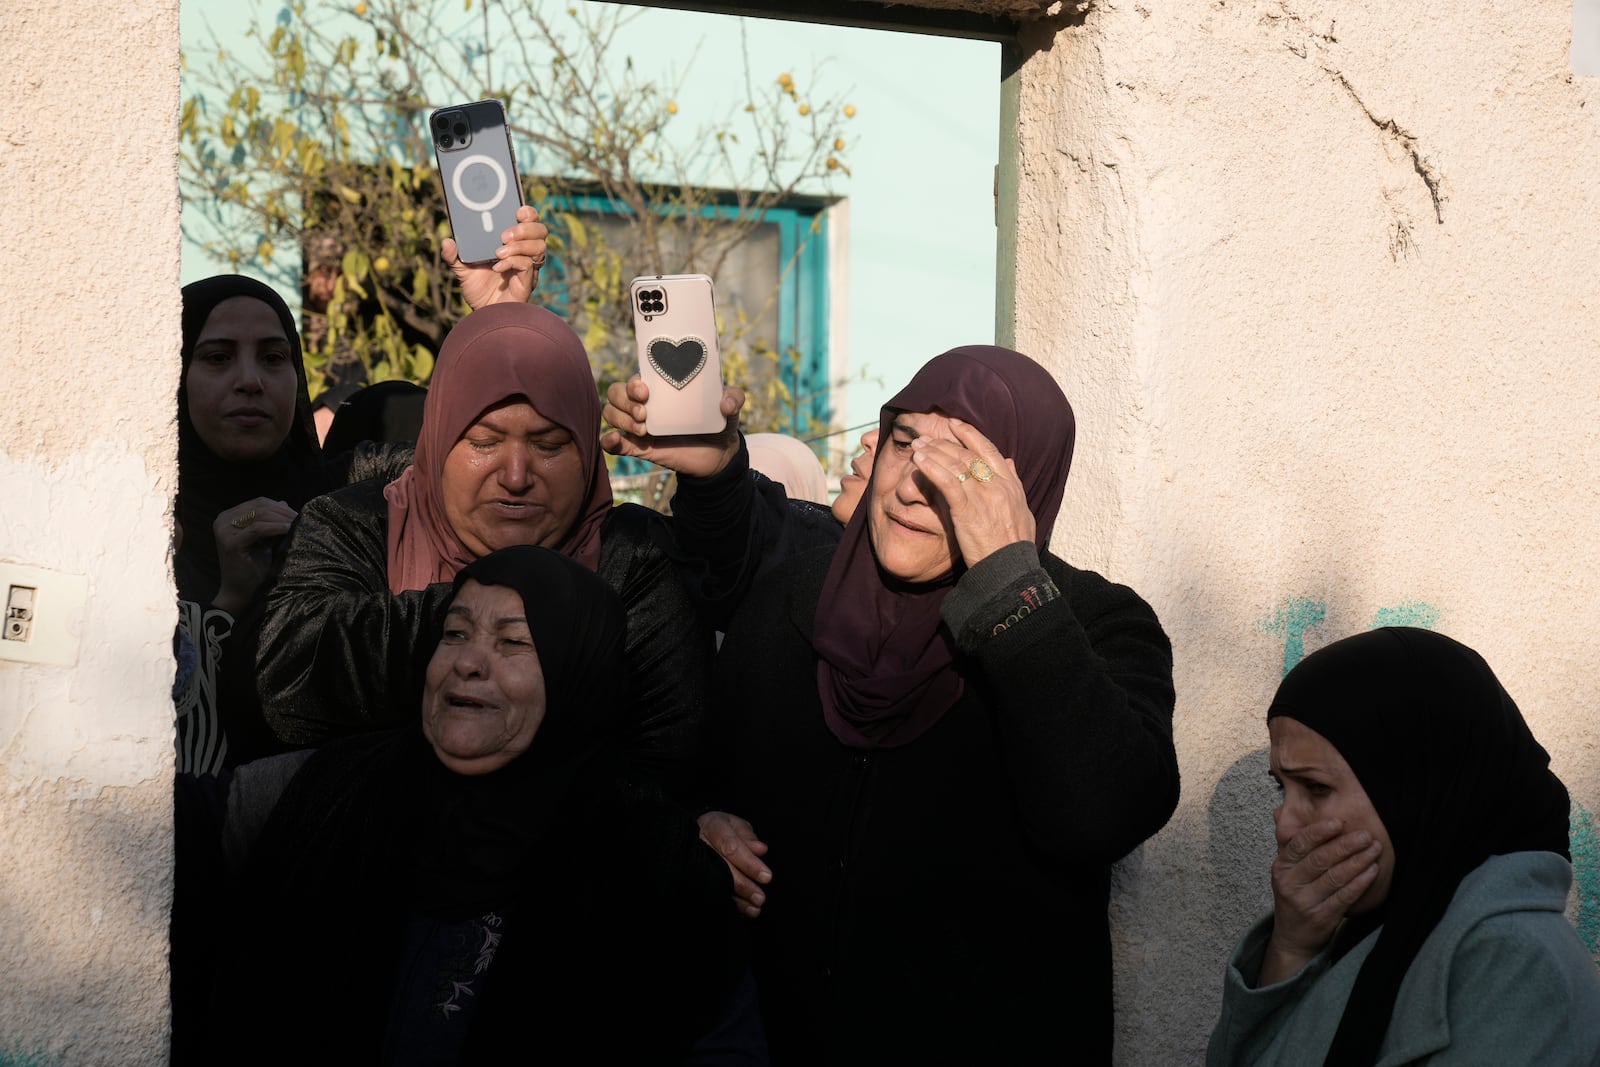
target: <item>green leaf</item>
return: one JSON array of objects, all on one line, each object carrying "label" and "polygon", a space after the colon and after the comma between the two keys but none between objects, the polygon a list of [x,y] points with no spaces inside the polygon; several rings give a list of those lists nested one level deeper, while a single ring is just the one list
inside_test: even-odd
[{"label": "green leaf", "polygon": [[435,360],[432,352],[422,345],[415,345],[410,367],[412,380],[422,382],[430,380],[434,369]]},{"label": "green leaf", "polygon": [[354,283],[364,278],[370,273],[371,265],[369,258],[364,252],[353,250],[345,253],[341,260],[341,271],[347,282]]},{"label": "green leaf", "polygon": [[573,247],[581,249],[588,246],[588,232],[586,226],[577,215],[569,213],[561,213],[558,217],[560,218]]}]

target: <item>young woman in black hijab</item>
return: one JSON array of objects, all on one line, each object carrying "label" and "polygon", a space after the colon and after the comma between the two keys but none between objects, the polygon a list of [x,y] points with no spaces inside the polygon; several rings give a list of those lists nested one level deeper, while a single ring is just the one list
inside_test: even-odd
[{"label": "young woman in black hijab", "polygon": [[[549,549],[517,545],[469,562],[455,577],[428,665],[420,721],[408,728],[335,740],[310,754],[293,754],[241,769],[235,776],[230,839],[242,852],[240,944],[223,965],[217,1039],[231,1043],[229,1062],[374,1064],[657,1063],[681,1055],[718,1003],[727,964],[728,875],[721,861],[699,843],[693,818],[617,775],[627,710],[603,695],[626,671],[624,609],[607,582],[582,565]],[[275,804],[273,783],[299,767]],[[271,812],[252,847],[250,842],[263,807]]]},{"label": "young woman in black hijab", "polygon": [[182,370],[178,392],[179,484],[176,506],[177,546],[174,562],[183,632],[199,655],[193,682],[178,696],[178,771],[202,775],[282,749],[262,721],[254,685],[254,649],[244,648],[260,592],[273,570],[275,548],[305,501],[326,489],[296,326],[289,308],[270,286],[243,276],[221,274],[183,287]]},{"label": "young woman in black hijab", "polygon": [[208,988],[210,957],[223,905],[216,837],[222,784],[217,777],[236,764],[284,750],[264,724],[256,684],[253,639],[261,609],[258,597],[274,566],[274,552],[303,502],[325,488],[296,327],[288,306],[269,286],[241,275],[221,275],[195,282],[183,288],[181,370],[177,396],[179,443],[174,566],[180,615],[177,635],[175,824],[176,858],[171,954],[174,1064],[203,1063],[210,1051],[196,1043]]},{"label": "young woman in black hijab", "polygon": [[1600,975],[1563,913],[1571,880],[1568,846],[1568,795],[1511,699],[1480,655],[1446,636],[1417,628],[1386,628],[1338,641],[1306,658],[1285,677],[1268,712],[1272,773],[1284,793],[1275,817],[1279,854],[1272,871],[1275,910],[1244,935],[1229,964],[1222,1015],[1210,1041],[1209,1065],[1537,1064],[1556,1067],[1600,1065]]}]

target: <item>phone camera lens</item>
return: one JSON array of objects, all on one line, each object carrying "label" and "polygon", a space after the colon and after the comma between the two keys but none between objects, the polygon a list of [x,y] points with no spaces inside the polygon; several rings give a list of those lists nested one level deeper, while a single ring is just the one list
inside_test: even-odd
[{"label": "phone camera lens", "polygon": [[440,115],[436,115],[433,120],[435,128],[442,131],[448,128],[449,122],[448,116]]},{"label": "phone camera lens", "polygon": [[467,130],[464,123],[459,122],[454,125],[454,134],[459,138],[465,138]]},{"label": "phone camera lens", "polygon": [[441,148],[449,149],[453,143],[453,138],[449,133],[444,133],[439,136],[438,142]]}]

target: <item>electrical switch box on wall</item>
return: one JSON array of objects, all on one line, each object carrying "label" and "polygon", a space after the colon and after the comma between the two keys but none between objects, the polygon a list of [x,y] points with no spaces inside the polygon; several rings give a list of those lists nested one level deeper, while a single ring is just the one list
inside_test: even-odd
[{"label": "electrical switch box on wall", "polygon": [[77,661],[88,596],[88,577],[0,561],[0,659],[30,663],[71,666]]}]

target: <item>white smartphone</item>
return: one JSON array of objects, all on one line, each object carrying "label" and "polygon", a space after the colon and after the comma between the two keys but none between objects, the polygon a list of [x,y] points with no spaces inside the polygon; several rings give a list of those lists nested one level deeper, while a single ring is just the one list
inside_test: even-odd
[{"label": "white smartphone", "polygon": [[462,260],[469,263],[493,262],[502,232],[516,224],[516,213],[523,201],[503,105],[492,99],[440,108],[430,114],[429,124],[452,231]]},{"label": "white smartphone", "polygon": [[719,433],[727,424],[719,408],[723,389],[712,282],[708,275],[692,274],[637,277],[629,285],[640,375],[649,389],[647,430],[653,436]]}]

